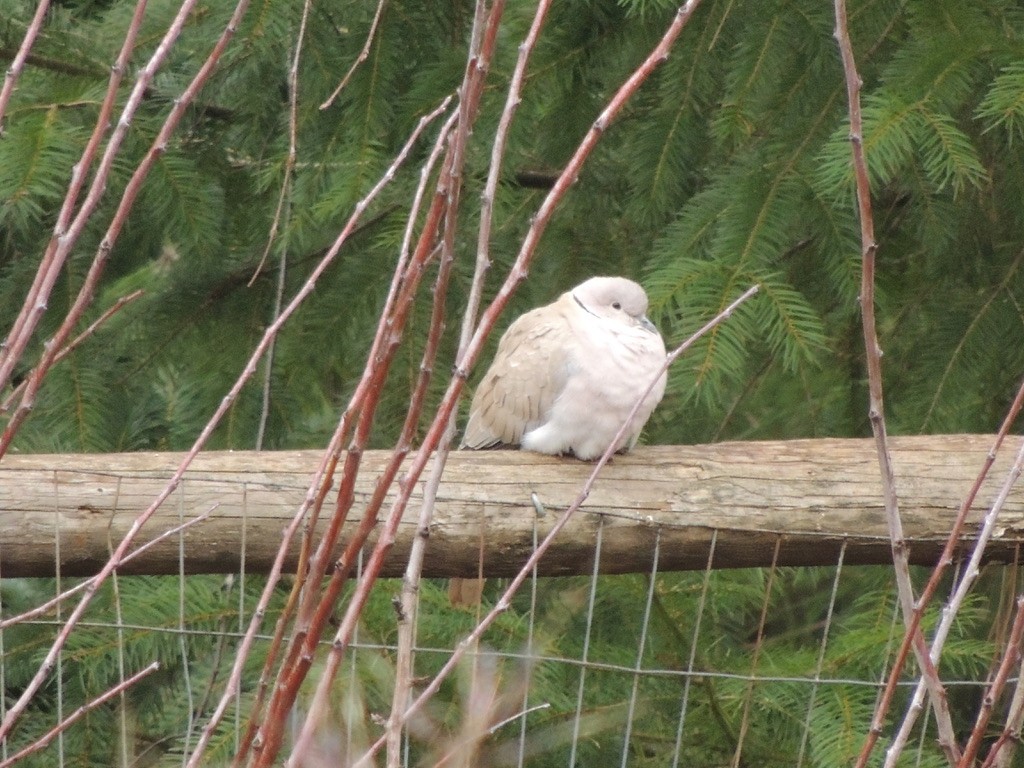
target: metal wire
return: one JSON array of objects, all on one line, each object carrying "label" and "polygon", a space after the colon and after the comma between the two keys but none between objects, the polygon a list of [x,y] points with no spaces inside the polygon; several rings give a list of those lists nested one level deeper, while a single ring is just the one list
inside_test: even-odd
[{"label": "metal wire", "polygon": [[[605,548],[615,516],[594,516],[593,548],[585,576],[561,593],[557,620],[549,616],[545,598],[559,591],[559,577],[541,577],[534,570],[515,605],[513,642],[475,654],[477,662],[487,657],[481,685],[497,683],[495,714],[480,742],[480,765],[489,764],[487,749],[504,749],[493,765],[532,766],[539,752],[552,751],[551,762],[575,767],[593,764],[627,766],[644,764],[651,739],[648,718],[659,718],[657,748],[671,767],[691,766],[702,748],[710,702],[717,695],[725,702],[728,745],[719,745],[713,765],[757,764],[754,749],[764,738],[760,707],[772,697],[769,686],[791,687],[784,694],[799,703],[789,711],[792,753],[787,764],[800,767],[817,764],[819,713],[840,688],[856,690],[860,701],[883,689],[902,625],[895,593],[880,597],[877,666],[864,674],[848,674],[834,659],[841,617],[863,571],[847,564],[847,544],[842,542],[834,565],[809,574],[794,566],[735,572],[739,581],[715,568],[720,534],[711,530],[704,571],[685,576],[661,570],[670,555],[662,527],[654,527],[643,601],[637,592],[630,603],[621,579],[639,578],[601,575],[611,556]],[[189,538],[179,536],[178,598],[166,622],[151,626],[130,622],[122,596],[129,576],[115,577],[110,614],[93,613],[80,623],[81,631],[109,632],[116,643],[117,680],[124,681],[132,670],[131,637],[144,633],[165,636],[178,650],[178,683],[190,706],[178,738],[182,755],[188,755],[194,728],[202,727],[207,684],[190,656],[197,640],[216,638],[228,649],[245,634],[249,621],[245,584],[251,577],[243,550],[240,569],[232,584],[240,591],[224,603],[233,609],[217,628],[191,626],[186,591],[191,586],[185,565]],[[338,726],[329,736],[329,748],[336,749],[340,766],[373,739],[380,722],[373,687],[386,680],[387,665],[398,649],[379,629],[359,627],[353,639],[336,700]],[[443,741],[459,734],[458,707],[473,701],[472,695],[452,695],[404,731],[402,765],[422,765],[428,756],[455,753]],[[790,583],[804,579],[816,591],[811,618],[797,624],[807,669],[774,665],[767,645],[777,639],[771,621],[794,595]],[[731,604],[722,597],[739,582],[744,585],[749,615],[736,619],[749,623],[750,640],[727,665],[709,663],[721,623],[720,604]],[[417,673],[432,669],[451,656],[453,647],[427,641],[418,624],[413,645]],[[986,674],[944,672],[943,684],[969,700],[980,697],[986,686]],[[934,721],[925,718],[919,723],[910,764],[930,765],[935,762]],[[55,674],[59,718],[81,704],[69,699],[69,656],[61,654]],[[609,614],[635,629],[636,643],[612,652],[606,638]],[[239,691],[233,719],[224,735],[237,741],[245,728],[246,695]],[[121,711],[119,760],[130,763],[132,726]],[[537,693],[545,676],[568,681],[562,700]],[[579,634],[570,643],[552,642],[544,632],[550,620]],[[61,626],[60,609],[48,618],[23,622],[48,634]],[[53,763],[72,763],[71,742],[60,736],[51,748],[58,753]],[[424,603],[420,592],[419,622],[437,618],[437,603]],[[534,547],[544,532],[540,512],[533,522]],[[898,685],[911,691],[917,682],[912,668]],[[615,691],[614,713],[608,715],[607,691]],[[671,617],[664,606],[673,595],[678,599]],[[8,646],[8,632],[0,633],[0,650]],[[776,559],[784,543],[780,536],[774,545]],[[1017,578],[1008,578],[1005,589],[1017,588]],[[9,677],[0,657],[0,681]],[[270,641],[270,625],[257,641]]]}]

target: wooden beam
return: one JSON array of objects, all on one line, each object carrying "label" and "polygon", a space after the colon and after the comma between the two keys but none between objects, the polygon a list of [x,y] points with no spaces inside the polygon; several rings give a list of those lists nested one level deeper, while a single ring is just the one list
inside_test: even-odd
[{"label": "wooden beam", "polygon": [[[648,447],[614,459],[602,474],[592,494],[541,563],[541,574],[578,574],[591,572],[598,529],[603,527],[600,569],[608,573],[641,572],[650,568],[656,532],[660,531],[660,570],[704,569],[715,536],[714,567],[727,568],[768,565],[778,542],[779,564],[816,565],[833,564],[844,541],[846,564],[884,563],[891,560],[874,447],[870,440],[824,439]],[[52,576],[56,559],[63,575],[92,574],[169,478],[182,456],[168,452],[107,455],[8,455],[0,464],[0,576]],[[487,576],[512,575],[563,508],[575,498],[592,464],[516,451],[454,452],[447,466],[423,571],[428,576],[474,575],[481,555]],[[320,455],[314,451],[205,453],[196,460],[181,486],[139,534],[138,545],[217,505],[211,517],[182,536],[185,572],[237,572],[243,563],[248,572],[266,572],[280,544],[282,531],[300,504]],[[913,563],[934,562],[962,498],[972,483],[993,441],[989,436],[956,435],[897,438],[892,441],[903,520]],[[1024,492],[1011,492],[986,558],[1011,561],[1024,541]],[[162,542],[123,568],[126,573],[177,573],[179,566],[179,537]],[[389,453],[380,451],[365,454],[351,526],[355,523]],[[417,505],[413,502],[385,570],[387,575],[400,575],[414,534]],[[1004,479],[1019,437],[1004,449],[978,500],[988,505]],[[967,538],[973,537],[981,512],[974,512]]]}]

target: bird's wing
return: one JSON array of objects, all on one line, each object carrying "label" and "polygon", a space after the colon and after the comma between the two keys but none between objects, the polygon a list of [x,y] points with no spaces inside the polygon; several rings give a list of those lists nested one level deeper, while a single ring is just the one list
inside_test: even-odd
[{"label": "bird's wing", "polygon": [[566,385],[572,362],[574,335],[570,332],[567,309],[561,300],[524,314],[511,325],[500,341],[495,358],[475,392],[462,445],[467,448],[482,449],[500,444],[519,445],[524,433],[544,423],[554,403]]}]

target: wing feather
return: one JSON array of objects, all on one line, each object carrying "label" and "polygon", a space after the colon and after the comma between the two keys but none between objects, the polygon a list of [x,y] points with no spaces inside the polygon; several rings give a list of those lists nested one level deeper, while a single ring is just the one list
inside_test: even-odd
[{"label": "wing feather", "polygon": [[521,316],[508,329],[500,341],[494,360],[478,386],[473,398],[462,444],[466,448],[481,449],[503,444],[520,445],[524,433],[545,422],[554,403],[565,387],[571,362],[569,351],[566,347],[567,320],[560,300],[553,304],[533,310]]}]

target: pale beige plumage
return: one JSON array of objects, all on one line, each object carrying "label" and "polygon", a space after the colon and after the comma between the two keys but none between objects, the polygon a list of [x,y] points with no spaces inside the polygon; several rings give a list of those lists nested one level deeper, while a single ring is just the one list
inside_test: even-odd
[{"label": "pale beige plumage", "polygon": [[659,378],[616,446],[618,451],[631,449],[665,389],[665,373],[658,374],[666,359],[663,338],[645,316],[648,299],[641,285],[622,277],[594,277],[567,292],[550,305],[535,309],[519,317],[502,336],[494,361],[475,391],[462,446],[477,449],[506,444],[544,453],[571,454],[583,460],[597,459],[608,447],[634,405],[654,378]]},{"label": "pale beige plumage", "polygon": [[[621,277],[594,277],[566,293],[553,303],[521,315],[502,336],[494,360],[475,391],[462,447],[477,449],[508,445],[550,454],[571,454],[586,461],[602,456],[651,382],[657,379],[616,446],[616,450],[630,450],[665,390],[665,348],[661,336],[645,316],[648,300],[641,285]],[[483,579],[452,578],[449,583],[449,598],[453,605],[471,606],[480,602]]]}]

